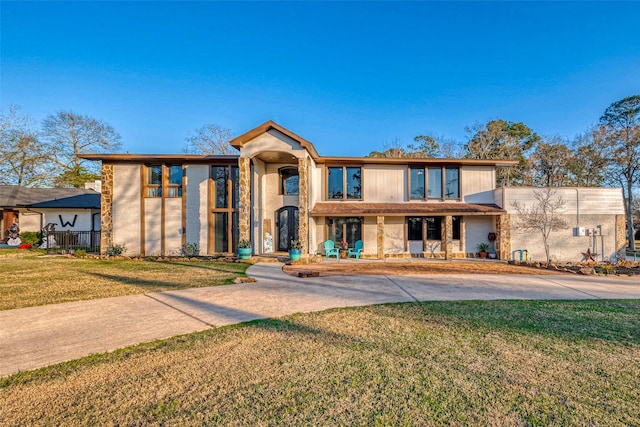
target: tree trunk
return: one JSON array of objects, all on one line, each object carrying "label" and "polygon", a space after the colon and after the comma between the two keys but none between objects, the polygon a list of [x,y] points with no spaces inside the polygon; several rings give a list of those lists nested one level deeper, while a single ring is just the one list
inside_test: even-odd
[{"label": "tree trunk", "polygon": [[626,210],[627,218],[627,230],[629,245],[629,250],[635,250],[635,240],[633,222],[633,203],[632,182],[628,181],[627,184],[627,195],[628,193]]}]

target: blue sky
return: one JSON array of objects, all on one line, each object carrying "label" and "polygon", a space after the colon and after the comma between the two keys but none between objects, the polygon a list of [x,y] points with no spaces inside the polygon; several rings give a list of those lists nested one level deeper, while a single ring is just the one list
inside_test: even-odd
[{"label": "blue sky", "polygon": [[405,2],[80,2],[1,2],[0,7],[0,107],[18,104],[38,122],[47,115],[65,109],[99,118],[113,125],[122,136],[123,148],[133,153],[180,153],[187,136],[206,123],[218,123],[238,135],[270,119],[313,142],[321,155],[362,156],[396,139],[409,144],[417,134],[435,134],[465,142],[465,126],[498,118],[523,122],[540,134],[571,138],[597,121],[607,105],[626,96],[640,93],[640,3],[636,2]]}]

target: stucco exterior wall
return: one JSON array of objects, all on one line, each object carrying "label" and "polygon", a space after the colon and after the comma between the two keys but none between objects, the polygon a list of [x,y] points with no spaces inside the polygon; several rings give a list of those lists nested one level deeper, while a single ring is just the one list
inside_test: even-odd
[{"label": "stucco exterior wall", "polygon": [[140,241],[141,225],[142,218],[140,209],[142,193],[141,184],[141,165],[125,164],[114,164],[113,195],[112,215],[113,217],[113,244],[125,245],[127,255],[137,255],[141,253]]},{"label": "stucco exterior wall", "polygon": [[145,236],[145,255],[152,256],[157,256],[162,254],[161,237],[162,237],[161,218],[161,206],[162,202],[161,198],[144,198],[145,214],[144,218]]},{"label": "stucco exterior wall", "polygon": [[274,129],[268,130],[268,132],[258,136],[244,145],[242,149],[242,157],[251,158],[258,154],[268,151],[291,152],[292,155],[298,157],[305,157],[306,151],[301,145],[289,137]]},{"label": "stucco exterior wall", "polygon": [[363,165],[363,199],[367,202],[391,203],[407,201],[407,192],[406,188],[407,182],[407,167],[402,165],[398,166],[394,165]]},{"label": "stucco exterior wall", "polygon": [[165,243],[165,255],[171,255],[178,256],[181,254],[182,242],[182,198],[165,198],[165,221],[164,225]]},{"label": "stucco exterior wall", "polygon": [[398,254],[405,253],[405,222],[403,217],[385,217],[384,222],[384,228],[385,232],[384,237],[384,250],[385,254]]},{"label": "stucco exterior wall", "polygon": [[466,203],[494,203],[494,196],[493,191],[495,188],[496,177],[494,168],[489,166],[482,167],[480,166],[466,166],[461,168],[461,193]]},{"label": "stucco exterior wall", "polygon": [[[584,260],[582,253],[588,249],[599,254],[597,258],[598,261],[616,261],[615,215],[582,215],[581,220],[586,224],[602,225],[602,236],[574,236],[573,225],[556,232],[551,232],[549,239],[550,252],[552,261],[565,261],[578,262]],[[518,221],[521,216],[516,214],[511,214],[511,251],[518,249],[528,249],[530,259],[538,261],[546,261],[546,257],[541,232],[524,233],[518,226]],[[570,224],[575,220],[575,215],[562,215],[562,218]]]},{"label": "stucco exterior wall", "polygon": [[363,222],[362,231],[362,238],[364,246],[363,249],[363,254],[367,255],[376,256],[377,252],[377,217],[365,217]]},{"label": "stucco exterior wall", "polygon": [[326,234],[326,226],[325,228],[326,221],[326,217],[314,217],[310,219],[315,224],[314,229],[314,239],[315,243],[311,243],[310,249],[310,253],[319,253],[324,254],[324,243],[327,239]]},{"label": "stucco exterior wall", "polygon": [[209,170],[210,166],[206,165],[186,165],[186,243],[198,243],[200,250],[200,254],[206,254],[207,250],[208,222],[208,186]]}]

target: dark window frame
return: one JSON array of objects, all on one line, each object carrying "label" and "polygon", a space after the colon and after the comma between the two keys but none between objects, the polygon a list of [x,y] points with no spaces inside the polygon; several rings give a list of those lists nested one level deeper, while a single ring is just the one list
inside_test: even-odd
[{"label": "dark window frame", "polygon": [[[325,183],[325,200],[337,201],[342,200],[342,201],[355,200],[363,200],[363,167],[359,165],[346,165],[344,166],[327,166],[325,169],[326,174]],[[331,169],[340,169],[342,174],[342,182],[340,196],[338,197],[332,197],[332,189],[330,186],[330,173]],[[358,197],[351,197],[351,194],[349,190],[350,186],[350,181],[348,175],[348,169],[359,169],[360,183],[358,193]],[[338,195],[338,192],[334,193]]]},{"label": "dark window frame", "polygon": [[[143,190],[144,198],[181,198],[183,193],[184,171],[184,167],[182,164],[170,163],[144,163],[144,175]],[[172,168],[179,168],[179,184],[172,181]],[[160,167],[160,172],[155,174],[156,179],[154,179],[153,171]]]},{"label": "dark window frame", "polygon": [[[408,171],[408,181],[407,190],[409,200],[461,200],[461,168],[458,166],[433,166],[426,165],[422,166],[409,166]],[[414,197],[413,192],[413,187],[412,176],[414,170],[420,171],[424,171],[423,174],[424,183],[422,195],[418,197]],[[447,183],[447,171],[453,171],[453,170],[457,171],[457,175],[456,179],[457,185],[453,197],[448,197],[446,196],[450,189]],[[440,194],[433,196],[429,196],[432,181],[429,177],[430,172],[435,170],[439,172],[438,173],[440,184],[437,188]]]},{"label": "dark window frame", "polygon": [[[286,166],[279,169],[279,175],[280,183],[279,194],[287,196],[299,196],[299,168],[292,166]],[[298,177],[298,184],[296,187],[296,193],[289,193],[287,190],[287,180],[294,177]]]}]

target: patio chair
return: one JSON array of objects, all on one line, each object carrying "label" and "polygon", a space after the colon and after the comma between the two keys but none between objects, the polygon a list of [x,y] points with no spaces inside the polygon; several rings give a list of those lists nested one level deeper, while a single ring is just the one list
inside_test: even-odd
[{"label": "patio chair", "polygon": [[335,256],[338,261],[340,258],[339,248],[335,248],[335,244],[333,240],[328,240],[324,242],[324,243],[326,258],[328,261],[329,256]]},{"label": "patio chair", "polygon": [[355,247],[353,248],[349,248],[347,253],[347,257],[349,257],[353,256],[357,259],[359,259],[363,249],[363,244],[362,240],[359,240],[355,242]]}]

